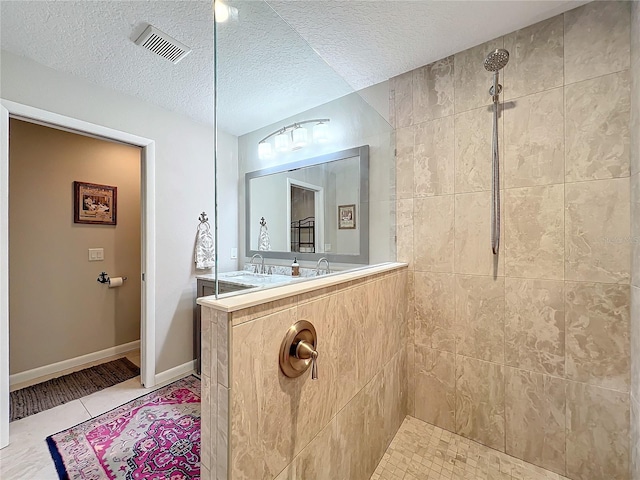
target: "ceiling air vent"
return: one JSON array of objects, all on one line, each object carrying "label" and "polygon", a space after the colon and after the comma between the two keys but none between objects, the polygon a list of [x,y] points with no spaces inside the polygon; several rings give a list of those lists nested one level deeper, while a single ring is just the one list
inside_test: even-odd
[{"label": "ceiling air vent", "polygon": [[190,48],[180,42],[154,27],[149,25],[135,42],[137,44],[176,64],[192,51]]}]

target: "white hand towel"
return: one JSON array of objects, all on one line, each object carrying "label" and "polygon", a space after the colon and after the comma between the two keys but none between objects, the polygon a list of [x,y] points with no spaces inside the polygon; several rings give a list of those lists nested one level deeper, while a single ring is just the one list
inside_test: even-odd
[{"label": "white hand towel", "polygon": [[213,240],[208,222],[203,222],[198,227],[196,239],[195,257],[196,269],[207,269],[215,267],[215,249]]}]

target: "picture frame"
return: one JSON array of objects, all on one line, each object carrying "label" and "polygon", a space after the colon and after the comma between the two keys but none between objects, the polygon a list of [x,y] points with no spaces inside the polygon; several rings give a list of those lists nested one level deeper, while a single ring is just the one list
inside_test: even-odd
[{"label": "picture frame", "polygon": [[356,229],[356,207],[355,203],[350,205],[338,205],[338,229]]},{"label": "picture frame", "polygon": [[75,181],[73,182],[74,200],[74,223],[84,224],[107,225],[117,225],[117,187],[105,185]]}]

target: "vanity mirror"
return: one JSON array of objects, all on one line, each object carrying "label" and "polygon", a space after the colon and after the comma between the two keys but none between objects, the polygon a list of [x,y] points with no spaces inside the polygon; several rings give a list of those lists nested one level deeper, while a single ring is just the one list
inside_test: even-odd
[{"label": "vanity mirror", "polygon": [[[369,264],[369,146],[365,145],[305,160],[247,173],[245,177],[246,207],[246,252],[249,257],[259,252],[264,258],[315,260],[325,257],[332,263]],[[271,247],[270,251],[259,251],[260,226],[262,217],[267,221]]]}]

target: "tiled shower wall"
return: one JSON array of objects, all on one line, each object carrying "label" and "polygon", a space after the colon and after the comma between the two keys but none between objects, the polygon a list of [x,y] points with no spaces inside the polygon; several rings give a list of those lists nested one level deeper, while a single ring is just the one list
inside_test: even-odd
[{"label": "tiled shower wall", "polygon": [[[391,82],[392,120],[397,131],[398,261],[409,262],[414,302],[410,348],[410,411],[418,418],[573,479],[596,480],[626,479],[629,475],[630,375],[630,96],[630,2],[594,2],[394,78]],[[490,246],[490,206],[492,115],[488,90],[492,77],[483,67],[483,59],[493,48],[508,48],[511,59],[501,74],[504,108],[499,123],[502,184],[502,239],[499,256],[493,257]]]},{"label": "tiled shower wall", "polygon": [[631,93],[631,193],[632,233],[631,306],[631,373],[631,464],[632,480],[640,480],[640,3],[635,1],[632,5],[631,26],[631,64],[632,84]]},{"label": "tiled shower wall", "polygon": [[[203,427],[203,477],[221,480],[303,480],[368,480],[407,414],[406,342],[407,336],[407,268],[400,266],[394,270],[311,292],[292,296],[228,314],[217,312],[218,340],[208,336],[203,325],[203,379],[213,365],[210,384],[218,383],[218,390],[205,395],[203,385]],[[309,371],[297,378],[286,378],[280,370],[278,360],[281,342],[289,327],[301,319],[312,321],[318,333],[318,381],[311,380]],[[220,417],[228,417],[230,430],[220,428]],[[229,398],[230,411],[218,404]],[[229,348],[230,363],[220,352],[225,351]],[[204,357],[214,352],[210,363],[206,364]],[[221,326],[230,324],[231,328],[220,333]],[[213,319],[211,331],[215,331],[216,323]],[[207,317],[203,306],[203,322]]]}]

